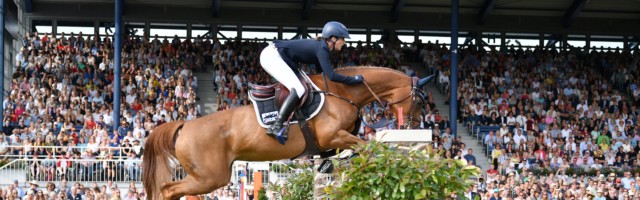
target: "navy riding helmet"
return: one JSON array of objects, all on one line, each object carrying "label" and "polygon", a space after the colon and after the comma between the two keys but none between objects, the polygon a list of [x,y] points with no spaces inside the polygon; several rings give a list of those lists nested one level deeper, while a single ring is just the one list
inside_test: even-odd
[{"label": "navy riding helmet", "polygon": [[327,38],[329,38],[333,36],[335,37],[342,38],[350,39],[349,33],[348,30],[342,23],[334,21],[333,21],[326,23],[322,31],[322,37]]}]

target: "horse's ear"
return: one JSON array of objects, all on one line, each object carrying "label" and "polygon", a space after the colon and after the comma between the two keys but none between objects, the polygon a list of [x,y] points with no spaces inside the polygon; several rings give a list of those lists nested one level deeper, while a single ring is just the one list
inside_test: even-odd
[{"label": "horse's ear", "polygon": [[435,78],[435,74],[418,80],[417,86],[420,87],[422,87]]}]

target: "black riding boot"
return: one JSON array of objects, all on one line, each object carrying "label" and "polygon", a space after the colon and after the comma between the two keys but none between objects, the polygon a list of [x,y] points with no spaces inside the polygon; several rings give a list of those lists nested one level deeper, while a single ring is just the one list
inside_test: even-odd
[{"label": "black riding boot", "polygon": [[293,111],[299,100],[299,98],[295,90],[296,89],[292,89],[287,97],[283,103],[280,109],[278,117],[274,123],[267,129],[267,134],[276,136],[276,137],[281,144],[284,144],[288,138],[288,131],[285,129],[283,129],[283,124],[289,117]]}]

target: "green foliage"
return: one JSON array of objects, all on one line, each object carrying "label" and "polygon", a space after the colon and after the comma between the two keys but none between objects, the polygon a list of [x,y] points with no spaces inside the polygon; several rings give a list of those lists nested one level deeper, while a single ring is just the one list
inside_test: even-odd
[{"label": "green foliage", "polygon": [[270,184],[269,187],[270,190],[275,191],[280,195],[281,199],[288,200],[306,200],[313,199],[313,190],[314,186],[313,182],[314,178],[314,173],[311,165],[292,165],[291,170],[293,174],[288,178],[284,180],[282,184]]},{"label": "green foliage", "polygon": [[261,188],[258,192],[258,200],[269,200],[267,196],[266,191],[268,189],[264,188]]},{"label": "green foliage", "polygon": [[473,182],[470,178],[481,173],[479,168],[471,166],[464,166],[463,162],[451,159],[442,159],[431,149],[419,151],[403,151],[392,148],[386,144],[373,141],[356,147],[354,151],[360,155],[350,160],[345,164],[339,164],[334,160],[334,164],[340,175],[341,184],[329,189],[334,199],[383,199],[387,200],[398,199],[448,199],[453,194],[463,196],[466,189],[470,187]]}]

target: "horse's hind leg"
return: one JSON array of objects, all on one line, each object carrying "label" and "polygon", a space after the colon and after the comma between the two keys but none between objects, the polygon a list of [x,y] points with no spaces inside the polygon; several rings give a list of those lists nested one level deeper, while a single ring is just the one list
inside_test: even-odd
[{"label": "horse's hind leg", "polygon": [[[178,156],[179,163],[186,163],[182,166],[187,174],[185,178],[177,182],[168,183],[162,187],[162,196],[167,200],[174,200],[186,195],[197,195],[211,192],[228,184],[231,177],[231,161],[224,156],[216,153],[213,160],[218,160],[222,162],[212,162],[207,159],[195,159],[192,157],[208,157],[204,155],[190,152],[192,154],[185,154],[179,151]],[[229,160],[225,162],[224,160]]]},{"label": "horse's hind leg", "polygon": [[[182,180],[175,182],[170,182],[165,184],[162,189],[162,194],[165,200],[174,200],[178,199],[183,196],[188,195],[196,195],[203,194],[211,192],[228,184],[230,177],[230,172],[223,172],[224,170],[218,172],[212,176],[208,177],[201,177],[197,178],[194,176],[187,176]],[[229,174],[226,178],[222,178],[224,174]]]}]

